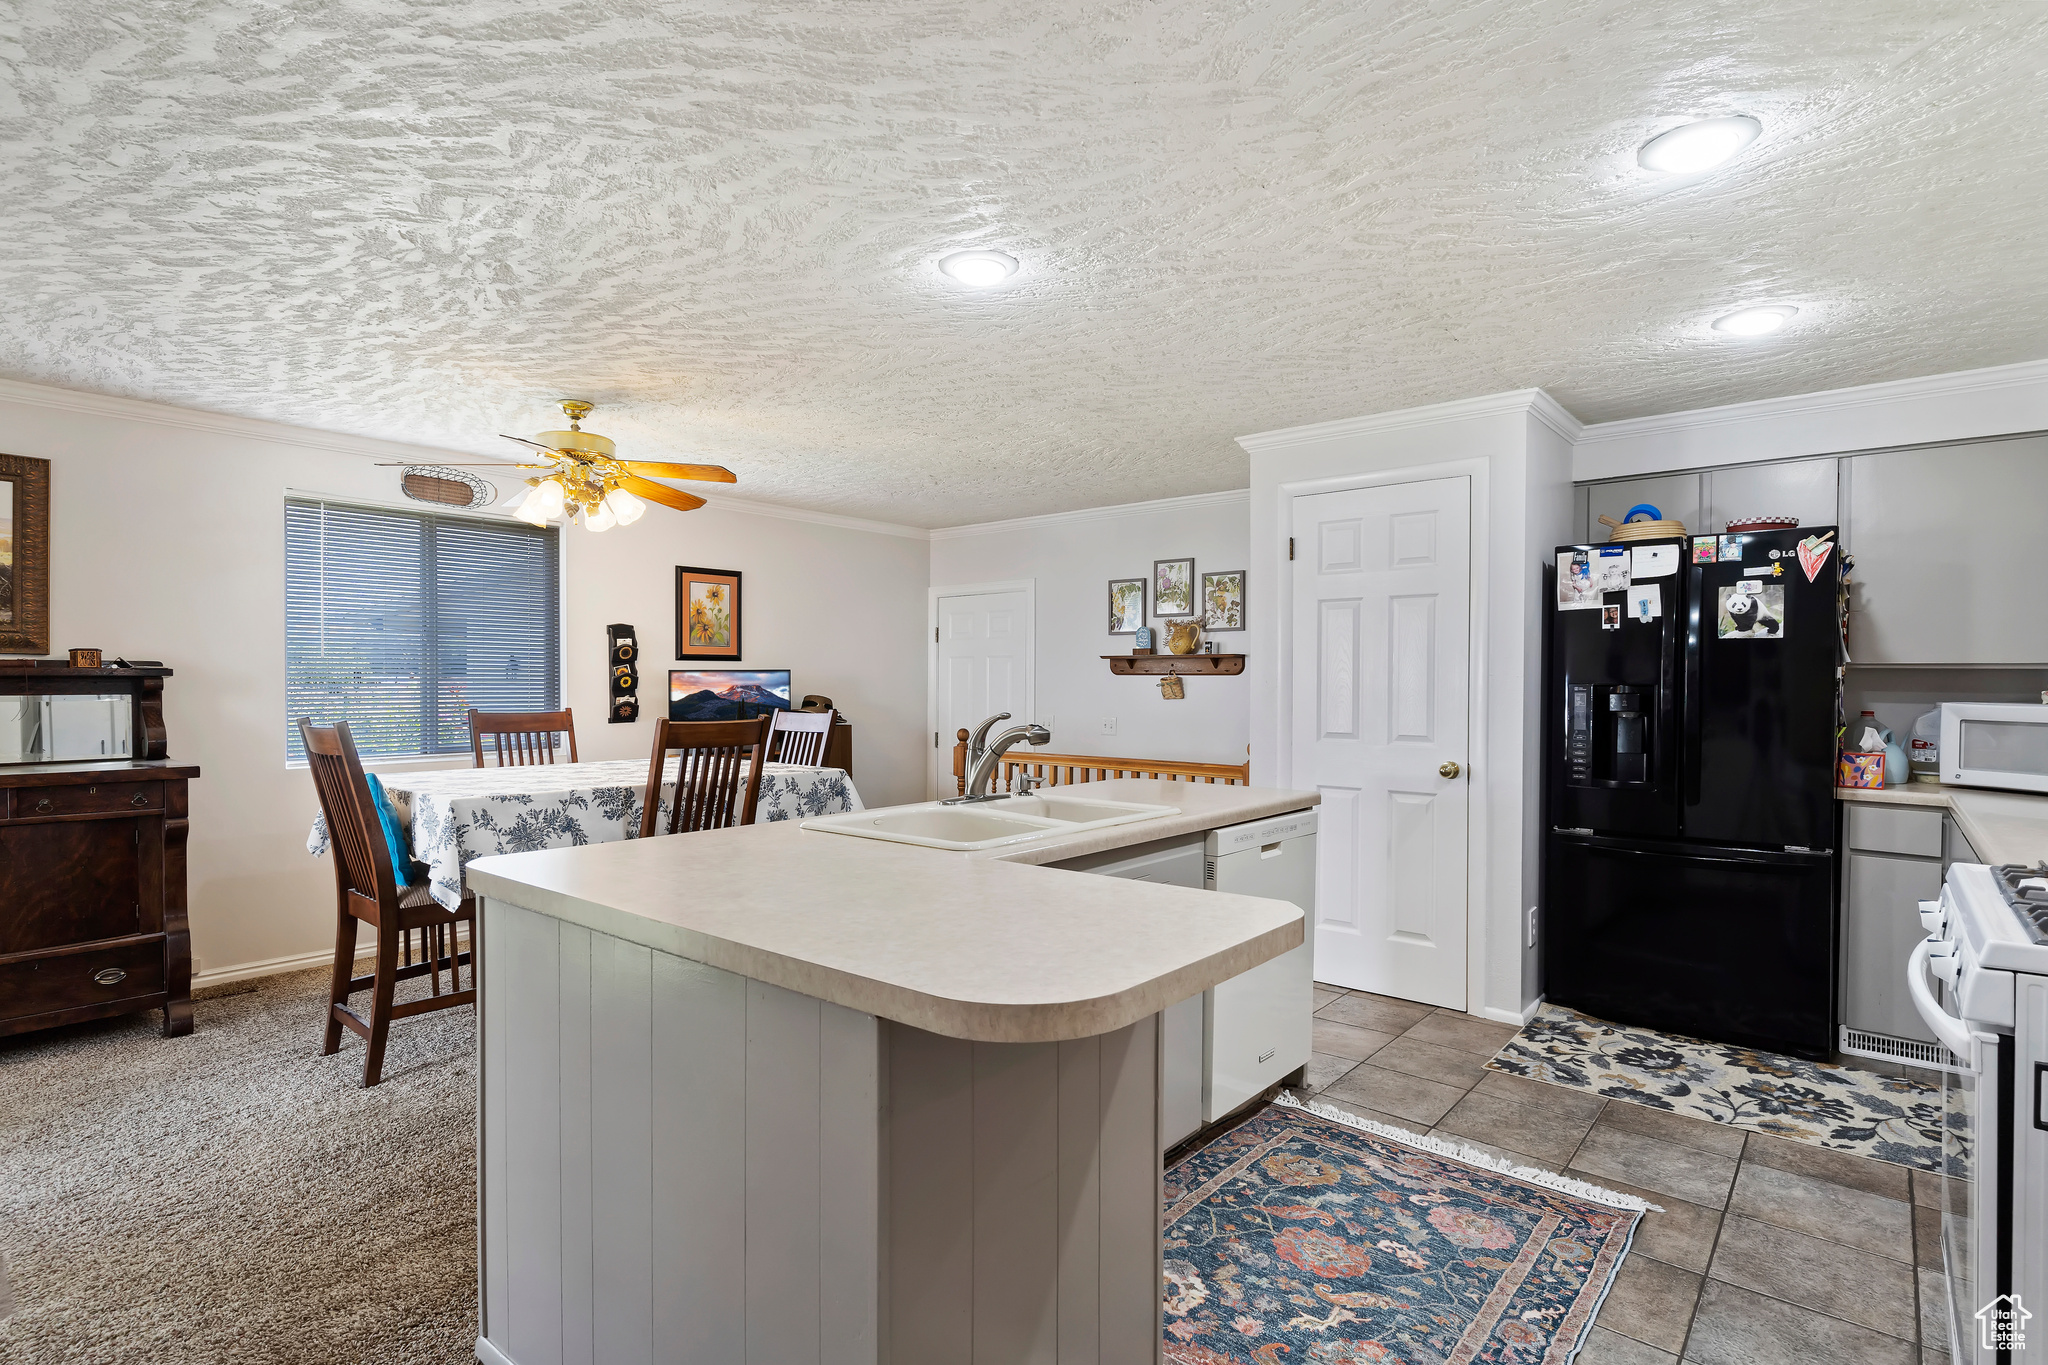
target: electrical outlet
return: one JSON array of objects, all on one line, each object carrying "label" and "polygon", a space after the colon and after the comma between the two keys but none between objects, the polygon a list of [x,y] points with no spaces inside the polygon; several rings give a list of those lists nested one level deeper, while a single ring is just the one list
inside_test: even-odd
[{"label": "electrical outlet", "polygon": [[1526,913],[1526,947],[1535,948],[1537,941],[1537,921],[1538,909],[1534,906],[1530,906]]},{"label": "electrical outlet", "polygon": [[1117,720],[1114,716],[1101,717],[1099,731],[1103,736],[1114,736],[1117,732]]}]

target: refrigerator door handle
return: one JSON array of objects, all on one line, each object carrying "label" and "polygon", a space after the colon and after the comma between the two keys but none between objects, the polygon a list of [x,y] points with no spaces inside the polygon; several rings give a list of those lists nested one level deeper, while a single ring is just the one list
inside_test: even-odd
[{"label": "refrigerator door handle", "polygon": [[1684,805],[1689,808],[1699,804],[1701,791],[1702,740],[1699,709],[1700,671],[1701,602],[1704,590],[1704,572],[1697,565],[1689,568],[1690,587],[1685,652],[1684,701]]}]

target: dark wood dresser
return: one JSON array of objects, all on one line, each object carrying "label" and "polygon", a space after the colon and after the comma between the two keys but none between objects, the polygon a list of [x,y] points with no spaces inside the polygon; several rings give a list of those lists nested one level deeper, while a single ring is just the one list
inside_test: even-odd
[{"label": "dark wood dresser", "polygon": [[0,697],[96,697],[118,720],[126,694],[127,734],[121,737],[134,756],[100,761],[49,761],[0,764],[0,1036],[150,1008],[163,1010],[167,1036],[191,1032],[190,955],[186,893],[188,785],[200,769],[167,761],[161,703],[163,682],[172,672],[164,668],[76,669],[61,665],[0,666]]}]

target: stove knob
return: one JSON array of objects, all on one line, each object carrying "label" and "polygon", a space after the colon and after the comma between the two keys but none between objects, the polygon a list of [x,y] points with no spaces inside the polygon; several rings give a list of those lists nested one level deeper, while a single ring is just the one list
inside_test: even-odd
[{"label": "stove knob", "polygon": [[1938,936],[1942,934],[1945,928],[1945,917],[1942,903],[1938,900],[1922,900],[1917,903],[1919,917],[1924,929],[1931,935]]},{"label": "stove knob", "polygon": [[1928,962],[1929,970],[1938,978],[1952,985],[1959,980],[1959,960],[1952,951],[1945,955],[1930,955]]}]

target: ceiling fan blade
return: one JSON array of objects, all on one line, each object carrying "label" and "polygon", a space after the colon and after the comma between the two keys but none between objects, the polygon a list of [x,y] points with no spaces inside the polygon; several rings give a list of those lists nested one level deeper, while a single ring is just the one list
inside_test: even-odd
[{"label": "ceiling fan blade", "polygon": [[622,461],[624,467],[636,473],[655,477],[727,483],[736,483],[736,476],[729,470],[721,466],[700,464],[635,461]]},{"label": "ceiling fan blade", "polygon": [[621,486],[638,496],[681,511],[693,510],[705,506],[707,500],[628,473],[620,479]]},{"label": "ceiling fan blade", "polygon": [[548,466],[504,461],[484,462],[404,461],[402,462],[377,462],[376,467],[422,467],[475,468],[542,468]]}]

